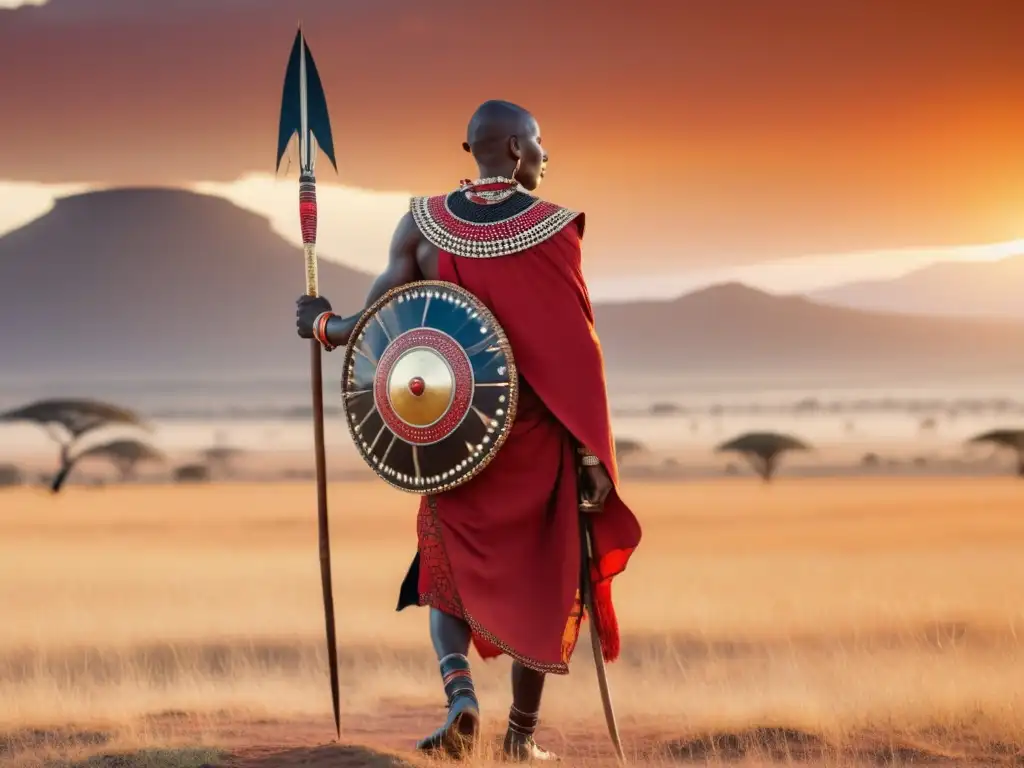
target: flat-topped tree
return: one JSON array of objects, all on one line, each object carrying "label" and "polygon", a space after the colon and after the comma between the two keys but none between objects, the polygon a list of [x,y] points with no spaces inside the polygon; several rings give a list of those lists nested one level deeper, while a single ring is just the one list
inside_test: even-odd
[{"label": "flat-topped tree", "polygon": [[53,484],[59,489],[58,478],[70,470],[72,448],[82,436],[104,426],[119,424],[148,428],[139,415],[128,409],[104,402],[90,399],[45,399],[0,414],[0,422],[28,421],[41,426],[60,447],[60,466]]},{"label": "flat-topped tree", "polygon": [[162,462],[165,458],[162,453],[151,446],[138,440],[128,438],[115,440],[90,447],[75,454],[61,469],[55,477],[51,486],[53,492],[58,492],[73,468],[83,460],[90,458],[105,458],[114,464],[122,481],[130,480],[134,475],[138,464],[145,462]]},{"label": "flat-topped tree", "polygon": [[15,464],[4,463],[0,465],[0,488],[6,488],[20,486],[24,481],[24,477],[22,472]]},{"label": "flat-topped tree", "polygon": [[174,469],[173,474],[175,482],[182,483],[204,483],[210,481],[210,470],[205,464],[193,464],[180,465]]},{"label": "flat-topped tree", "polygon": [[792,436],[769,432],[752,432],[741,435],[723,443],[716,447],[716,453],[731,452],[743,455],[765,482],[769,482],[777,469],[782,454],[789,451],[810,450],[810,446]]},{"label": "flat-topped tree", "polygon": [[972,438],[968,442],[973,444],[988,443],[1001,447],[1008,448],[1016,452],[1017,460],[1017,475],[1024,479],[1024,428],[1020,429],[997,429],[982,433]]}]

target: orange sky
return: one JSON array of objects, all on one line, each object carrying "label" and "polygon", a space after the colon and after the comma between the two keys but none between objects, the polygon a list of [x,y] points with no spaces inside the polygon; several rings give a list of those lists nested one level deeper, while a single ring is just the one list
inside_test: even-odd
[{"label": "orange sky", "polygon": [[53,0],[46,6],[0,13],[0,179],[49,182],[184,183],[272,170],[281,84],[296,21],[301,15],[327,90],[343,183],[381,190],[442,191],[471,172],[461,148],[466,118],[479,101],[494,97],[519,101],[537,113],[553,162],[543,195],[588,212],[589,257],[608,269],[628,263],[632,269],[703,268],[833,251],[987,242],[1021,237],[1024,229],[1024,3],[1019,0],[653,0],[635,3],[553,0],[483,3],[460,0],[308,0]]}]

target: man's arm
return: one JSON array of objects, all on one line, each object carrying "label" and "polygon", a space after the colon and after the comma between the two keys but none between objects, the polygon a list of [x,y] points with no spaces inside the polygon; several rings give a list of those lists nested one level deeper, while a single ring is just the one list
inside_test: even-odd
[{"label": "man's arm", "polygon": [[346,344],[357,321],[364,311],[388,291],[414,281],[419,278],[419,269],[417,261],[417,249],[422,236],[410,213],[406,213],[399,222],[394,233],[389,250],[389,260],[386,269],[373,283],[366,299],[364,310],[346,317],[335,315],[328,318],[325,330],[327,340],[331,346],[338,347]]}]

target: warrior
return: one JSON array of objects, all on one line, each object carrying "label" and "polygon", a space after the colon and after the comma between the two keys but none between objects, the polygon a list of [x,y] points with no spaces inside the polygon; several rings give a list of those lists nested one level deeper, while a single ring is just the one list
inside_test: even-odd
[{"label": "warrior", "polygon": [[[367,307],[392,289],[421,279],[451,282],[474,294],[501,323],[515,356],[519,387],[516,415],[505,442],[484,470],[464,484],[421,499],[417,521],[418,549],[399,592],[398,611],[413,605],[429,607],[429,627],[449,708],[444,725],[417,744],[418,749],[460,758],[472,751],[479,730],[480,708],[468,657],[471,643],[484,660],[504,654],[512,657],[512,700],[502,752],[509,761],[558,760],[534,741],[546,673],[567,674],[584,614],[580,601],[581,560],[579,514],[589,514],[594,550],[589,575],[605,661],[615,661],[620,651],[619,633],[611,597],[611,580],[622,571],[641,538],[640,524],[619,493],[602,354],[581,264],[585,215],[531,196],[545,176],[548,160],[536,119],[520,106],[496,100],[483,103],[471,117],[463,147],[476,161],[480,175],[442,196],[414,197],[393,234],[387,267],[370,288]],[[346,345],[360,315],[337,316],[326,298],[302,296],[297,303],[298,336],[317,339],[327,350]]]}]

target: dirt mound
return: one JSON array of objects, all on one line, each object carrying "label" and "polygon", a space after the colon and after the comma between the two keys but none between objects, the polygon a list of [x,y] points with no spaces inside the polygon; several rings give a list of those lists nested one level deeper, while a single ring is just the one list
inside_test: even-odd
[{"label": "dirt mound", "polygon": [[[324,719],[285,720],[220,717],[198,719],[185,713],[169,713],[145,719],[141,727],[121,733],[82,729],[26,730],[0,736],[0,764],[14,768],[296,768],[419,768],[435,763],[410,752],[411,740],[427,726],[425,713],[416,710],[385,717],[363,719],[345,738],[362,744],[325,743]],[[840,742],[806,730],[767,725],[736,731],[711,732],[678,738],[665,729],[624,733],[629,763],[639,766],[706,765],[816,766],[821,765],[880,766],[1020,765],[1024,757],[1015,745],[984,743],[962,734],[958,739],[947,733],[936,741],[876,733],[849,734]],[[596,723],[592,728],[542,733],[543,742],[562,756],[562,764],[580,768],[609,768],[616,764],[603,729]],[[500,740],[485,732],[479,765],[494,765]],[[125,734],[142,732],[154,743],[134,746]]]},{"label": "dirt mound", "polygon": [[997,764],[1007,762],[1007,758],[1021,758],[1014,748],[1006,749],[1004,745],[963,743],[963,749],[952,750],[908,737],[887,737],[875,734],[851,735],[840,741],[798,729],[772,726],[751,728],[740,731],[711,733],[664,743],[664,757],[675,762],[728,763],[751,760],[781,764],[808,763],[812,764],[895,765],[909,764],[930,766],[972,764]]},{"label": "dirt mound", "polygon": [[415,768],[415,764],[394,755],[364,747],[348,745],[320,745],[322,746],[279,748],[256,748],[244,750],[224,761],[224,765],[233,768],[290,768],[294,766],[342,768]]},{"label": "dirt mound", "polygon": [[215,762],[222,756],[215,750],[200,748],[184,748],[182,749],[151,749],[95,754],[84,759],[62,764],[69,768],[215,768]]},{"label": "dirt mound", "polygon": [[696,761],[721,760],[738,760],[753,756],[767,759],[791,761],[823,758],[831,751],[829,747],[819,736],[794,729],[775,727],[752,728],[744,731],[707,734],[684,740],[665,743],[665,750],[672,758]]},{"label": "dirt mound", "polygon": [[92,750],[109,744],[114,738],[114,734],[106,731],[94,729],[81,730],[72,728],[55,728],[51,729],[33,728],[25,728],[0,734],[0,764],[6,765],[22,755],[46,752],[53,750]]}]

